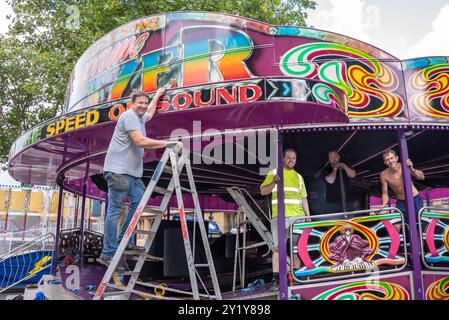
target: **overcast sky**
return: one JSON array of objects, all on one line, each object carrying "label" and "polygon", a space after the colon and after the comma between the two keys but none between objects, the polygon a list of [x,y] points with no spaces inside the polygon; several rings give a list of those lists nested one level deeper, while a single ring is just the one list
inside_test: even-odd
[{"label": "overcast sky", "polygon": [[344,34],[369,43],[376,46],[401,59],[405,59],[426,56],[449,56],[449,43],[448,39],[449,23],[449,0],[443,0],[315,0],[317,4],[316,10],[309,11],[308,25],[316,28]]},{"label": "overcast sky", "polygon": [[[317,4],[316,10],[310,10],[307,24],[316,28],[340,33],[369,43],[376,46],[401,59],[413,58],[425,56],[449,56],[449,0],[315,0]],[[9,22],[6,18],[6,14],[13,14],[12,9],[6,4],[5,0],[0,0],[0,33],[6,33]],[[12,182],[5,173],[0,172],[0,184]]]},{"label": "overcast sky", "polygon": [[[447,34],[449,29],[449,0],[317,0],[317,9],[309,11],[308,25],[321,29],[348,35],[376,46],[392,54],[401,59],[435,55],[449,55],[449,43]],[[6,32],[8,25],[7,14],[13,13],[11,7],[6,4],[5,0],[0,0],[0,33]]]}]

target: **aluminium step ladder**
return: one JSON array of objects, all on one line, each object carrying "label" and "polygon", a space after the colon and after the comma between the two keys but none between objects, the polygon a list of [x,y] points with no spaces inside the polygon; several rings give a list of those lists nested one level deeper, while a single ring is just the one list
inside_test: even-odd
[{"label": "aluminium step ladder", "polygon": [[[272,236],[271,230],[268,229],[258,215],[253,209],[246,199],[244,193],[246,193],[256,205],[262,214],[265,215],[262,210],[248,192],[244,189],[237,187],[231,187],[227,189],[228,193],[230,194],[238,206],[240,210],[242,210],[246,217],[254,227],[258,233],[261,237],[264,243],[268,246],[270,250],[274,247],[273,237]],[[266,216],[264,216],[269,222],[271,220]]]},{"label": "aluminium step ladder", "polygon": [[[246,250],[252,249],[266,245],[268,246],[268,251],[265,255],[269,254],[272,250],[274,246],[273,237],[271,231],[266,226],[247,200],[244,194],[255,204],[265,219],[270,220],[257,203],[245,189],[233,186],[226,189],[238,206],[237,223],[238,225],[236,237],[236,247],[235,245],[236,253],[234,259],[233,286],[233,292],[236,288],[237,265],[238,263],[239,270],[240,284],[241,288],[245,288],[245,272]],[[247,246],[246,243],[246,226],[249,222],[254,227],[262,239],[262,242],[257,243]],[[243,242],[240,247],[240,227],[243,226]],[[244,213],[247,220],[241,223],[240,220],[240,213]]]},{"label": "aluminium step ladder", "polygon": [[[222,300],[221,293],[208,241],[207,232],[204,223],[189,159],[176,144],[172,142],[165,150],[163,155],[154,172],[146,190],[138,206],[102,280],[93,298],[95,300],[99,300],[103,297],[110,296],[119,296],[129,300],[132,293],[160,298],[143,291],[135,290],[135,285],[145,285],[145,283],[138,282],[138,278],[161,222],[164,213],[165,213],[174,192],[176,193],[182,234],[192,291],[187,293],[193,296],[198,301],[202,295],[213,299]],[[182,191],[191,193],[195,207],[194,214],[194,229],[198,221],[199,228],[207,262],[202,264],[195,264],[189,237],[183,203]],[[149,231],[145,230],[135,230],[138,222],[153,192],[159,193],[164,196],[160,206],[157,210],[148,210],[156,216]],[[138,255],[137,263],[132,271],[125,271],[120,274],[130,277],[126,287],[113,284],[111,280],[119,262],[125,254],[134,254]],[[132,252],[126,251],[126,247],[134,232],[149,235],[141,251],[132,250]],[[214,295],[210,294],[201,278],[197,268],[208,268],[213,285]],[[156,186],[163,172],[169,173],[171,177],[167,189]],[[180,176],[184,167],[188,177],[190,189],[181,187]],[[197,278],[199,281],[208,295],[199,294]],[[106,291],[107,287],[115,291]],[[193,242],[193,250],[195,250],[195,242]],[[180,151],[182,155],[178,156]]]}]

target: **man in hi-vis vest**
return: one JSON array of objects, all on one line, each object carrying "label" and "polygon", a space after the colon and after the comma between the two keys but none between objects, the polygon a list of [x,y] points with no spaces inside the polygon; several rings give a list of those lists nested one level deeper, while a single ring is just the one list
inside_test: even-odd
[{"label": "man in hi-vis vest", "polygon": [[[310,216],[309,208],[307,198],[307,191],[302,176],[294,170],[297,155],[295,150],[291,149],[287,149],[284,153],[283,161],[284,193],[285,223],[286,233],[288,236],[288,229],[292,221],[299,216]],[[279,287],[279,265],[278,242],[278,224],[277,219],[278,217],[277,184],[280,179],[275,169],[268,174],[260,187],[261,195],[268,195],[272,192],[272,206],[271,229],[274,243],[274,247],[272,256],[273,282],[272,288],[277,290]],[[297,255],[294,255],[293,264],[294,268],[299,268],[301,264]]]}]

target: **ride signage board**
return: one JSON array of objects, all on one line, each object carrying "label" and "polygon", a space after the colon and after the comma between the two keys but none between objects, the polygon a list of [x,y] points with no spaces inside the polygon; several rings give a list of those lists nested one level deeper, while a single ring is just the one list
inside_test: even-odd
[{"label": "ride signage board", "polygon": [[[345,114],[347,109],[347,102],[345,94],[337,88],[318,81],[280,77],[276,78],[256,78],[245,80],[225,82],[201,86],[195,86],[179,89],[169,89],[163,97],[158,101],[157,112],[173,112],[183,110],[200,110],[201,108],[231,105],[266,103],[281,101],[287,101],[316,103]],[[24,147],[45,138],[111,121],[117,121],[121,114],[131,107],[130,100],[126,98],[109,103],[103,104],[90,108],[74,111],[46,122],[31,130],[28,134]]]},{"label": "ride signage board", "polygon": [[[318,80],[335,86],[343,91],[348,99],[348,116],[354,121],[379,119],[414,120],[439,120],[449,118],[446,90],[440,86],[449,76],[449,66],[447,58],[430,59],[424,66],[421,59],[401,61],[387,53],[368,44],[340,35],[308,28],[275,26],[243,18],[208,12],[179,12],[152,16],[131,22],[114,30],[99,40],[86,51],[75,66],[67,91],[65,110],[72,111],[94,106],[113,103],[128,98],[135,88],[152,94],[161,85],[181,90],[179,97],[191,98],[181,92],[183,88],[195,86],[206,87],[222,82],[247,80],[253,78],[283,76]],[[160,112],[168,111],[161,107]]]}]

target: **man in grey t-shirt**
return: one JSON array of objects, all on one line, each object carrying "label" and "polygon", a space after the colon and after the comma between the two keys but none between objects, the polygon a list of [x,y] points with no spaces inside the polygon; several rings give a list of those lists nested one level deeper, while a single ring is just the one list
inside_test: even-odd
[{"label": "man in grey t-shirt", "polygon": [[[156,149],[166,147],[169,141],[151,139],[146,137],[145,123],[153,118],[159,98],[165,93],[165,88],[159,88],[151,101],[146,93],[140,91],[133,94],[131,98],[132,104],[131,108],[122,114],[117,123],[106,155],[103,169],[108,188],[108,205],[104,230],[103,250],[98,262],[104,265],[108,266],[116,250],[145,191],[145,187],[142,181],[144,149]],[[117,227],[120,216],[125,210],[124,206],[126,196],[130,203],[130,208],[124,225],[117,239]],[[117,267],[117,271],[124,271],[126,264],[123,259]],[[181,148],[182,143],[178,142]]]}]

